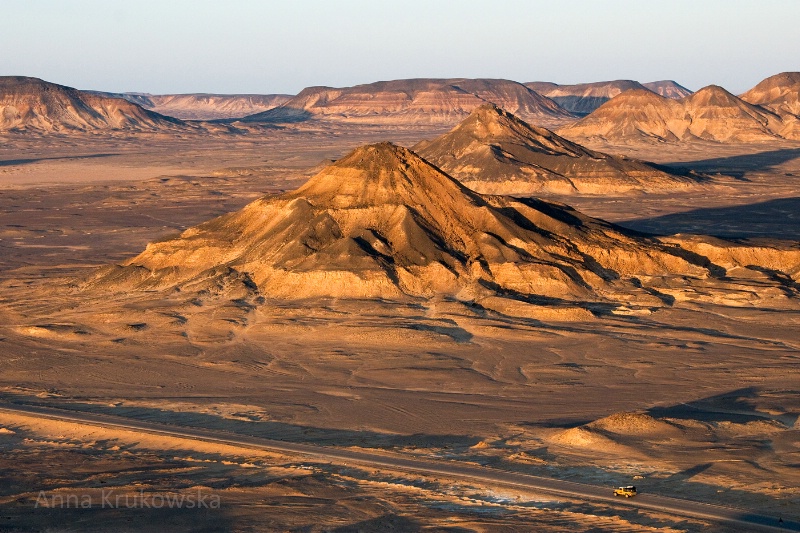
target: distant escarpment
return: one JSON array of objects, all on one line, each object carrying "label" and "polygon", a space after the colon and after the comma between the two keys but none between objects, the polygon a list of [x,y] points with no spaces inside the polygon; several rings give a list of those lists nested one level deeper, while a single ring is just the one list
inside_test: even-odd
[{"label": "distant escarpment", "polygon": [[314,87],[307,88],[284,104],[271,110],[244,118],[244,122],[295,122],[313,120],[366,124],[454,124],[462,120],[475,108],[488,102],[528,119],[565,121],[575,117],[551,100],[542,96],[519,83],[506,80],[480,79],[412,79],[381,82],[344,88]]},{"label": "distant escarpment", "polygon": [[291,99],[291,95],[277,94],[217,94],[199,93],[177,94],[113,93],[96,92],[92,92],[101,96],[125,99],[151,111],[164,115],[184,120],[210,120],[235,119],[266,111],[282,104]]},{"label": "distant escarpment", "polygon": [[632,80],[617,80],[611,81],[563,85],[547,82],[529,82],[524,85],[553,100],[567,110],[578,115],[586,115],[592,112],[611,99],[626,91],[633,90],[649,90],[655,93],[668,98],[681,98],[691,95],[691,91],[671,80],[652,82],[643,84]]}]

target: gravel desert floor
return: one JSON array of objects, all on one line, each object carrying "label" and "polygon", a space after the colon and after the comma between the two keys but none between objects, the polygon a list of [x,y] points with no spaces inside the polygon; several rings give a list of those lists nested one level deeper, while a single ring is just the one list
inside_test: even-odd
[{"label": "gravel desert floor", "polygon": [[[130,260],[150,242],[169,238],[207,219],[239,209],[259,197],[296,189],[324,165],[363,143],[388,140],[407,147],[449,129],[349,126],[290,126],[246,135],[122,136],[105,135],[41,136],[4,135],[0,151],[0,390],[4,401],[41,404],[329,446],[362,448],[465,462],[606,486],[636,484],[641,491],[748,509],[786,518],[800,516],[800,286],[797,279],[764,271],[781,303],[767,307],[757,297],[761,281],[725,293],[698,285],[687,295],[662,296],[669,304],[653,312],[522,316],[469,305],[455,298],[335,298],[250,300],[117,294],[83,297],[73,286],[100,266]],[[55,530],[68,519],[76,530],[159,530],[163,525],[194,532],[199,511],[208,530],[399,531],[517,531],[534,521],[540,531],[702,531],[711,527],[701,520],[418,475],[331,464],[290,456],[0,413],[0,531]],[[699,233],[765,247],[797,249],[800,236],[800,142],[777,141],[758,144],[599,144],[590,148],[711,175],[711,183],[694,189],[621,195],[549,195],[589,215],[668,240]],[[220,497],[219,510],[36,508],[38,494],[97,494],[112,489],[118,493],[203,492]]]}]

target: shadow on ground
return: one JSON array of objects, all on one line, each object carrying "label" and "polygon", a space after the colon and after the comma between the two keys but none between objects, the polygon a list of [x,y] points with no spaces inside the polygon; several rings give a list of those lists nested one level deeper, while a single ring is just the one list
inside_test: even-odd
[{"label": "shadow on ground", "polygon": [[100,158],[110,157],[120,155],[119,153],[104,153],[100,154],[83,155],[75,156],[53,157],[47,157],[24,159],[20,159],[0,160],[0,167],[9,166],[17,166],[45,161],[57,161],[78,160]]},{"label": "shadow on ground", "polygon": [[703,208],[651,218],[629,220],[616,223],[624,227],[638,231],[660,235],[673,235],[679,233],[687,233],[709,235],[725,238],[770,238],[800,240],[800,197],[792,197],[745,205],[714,208]]},{"label": "shadow on ground", "polygon": [[714,173],[720,173],[740,179],[744,178],[747,173],[767,171],[787,162],[800,158],[800,148],[787,148],[750,154],[713,158],[702,160],[683,162],[665,163],[661,166],[680,170],[688,168],[699,172]]}]

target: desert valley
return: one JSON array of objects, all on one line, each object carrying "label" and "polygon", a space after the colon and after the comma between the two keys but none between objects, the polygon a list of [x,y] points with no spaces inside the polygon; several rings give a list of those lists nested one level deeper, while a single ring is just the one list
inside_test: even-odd
[{"label": "desert valley", "polygon": [[[575,85],[495,79],[404,79],[346,87],[308,87],[296,95],[115,93],[71,88],[34,77],[0,77],[0,531],[696,531],[800,531],[800,72],[772,75],[738,96],[715,84],[693,92],[676,82],[623,80]],[[103,490],[119,495],[208,494],[218,507],[185,509],[102,506]],[[519,473],[563,483],[550,490],[498,477]],[[59,505],[52,498],[79,494],[93,500],[88,509]],[[614,487],[637,485],[637,498],[613,498]],[[315,448],[271,448],[257,439]]]}]

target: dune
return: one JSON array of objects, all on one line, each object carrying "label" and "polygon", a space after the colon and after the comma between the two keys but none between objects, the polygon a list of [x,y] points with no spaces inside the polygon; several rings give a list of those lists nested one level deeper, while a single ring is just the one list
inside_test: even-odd
[{"label": "dune", "polygon": [[632,450],[608,436],[585,426],[576,427],[564,430],[550,437],[549,441],[554,444],[569,448],[587,449],[599,453],[611,453],[633,455]]}]

